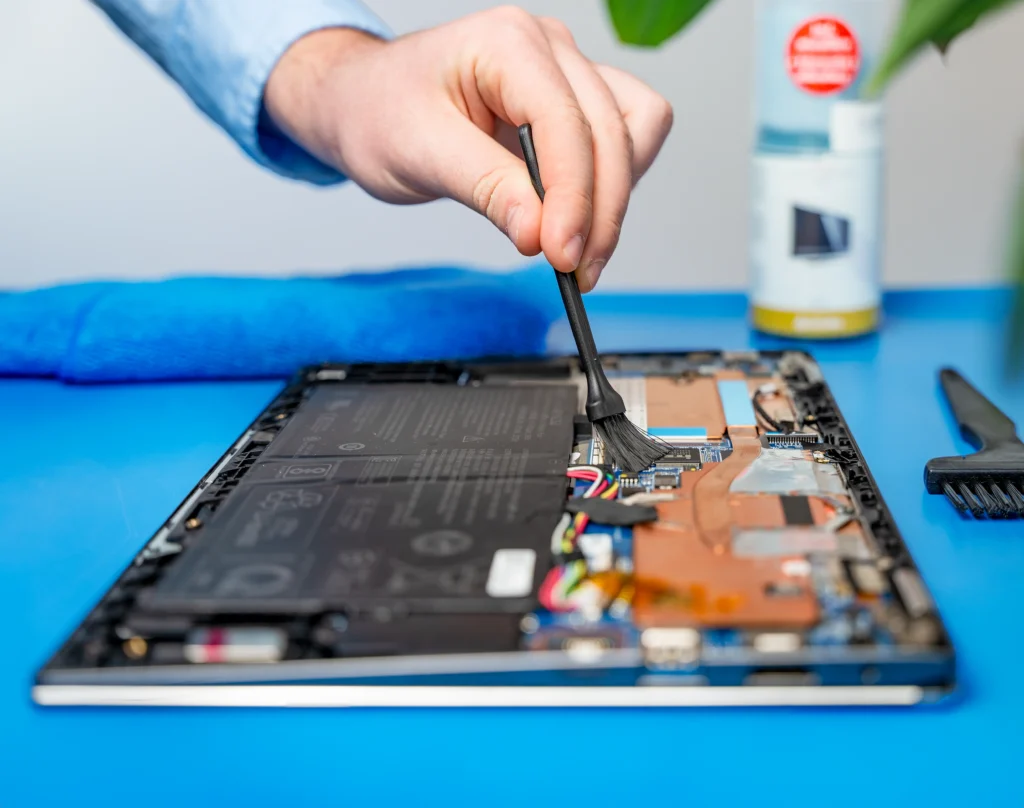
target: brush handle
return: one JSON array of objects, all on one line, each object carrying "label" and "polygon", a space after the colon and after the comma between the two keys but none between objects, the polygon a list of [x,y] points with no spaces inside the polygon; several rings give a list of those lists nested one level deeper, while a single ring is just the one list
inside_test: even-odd
[{"label": "brush handle", "polygon": [[[588,383],[587,416],[592,421],[625,413],[625,405],[620,395],[613,389],[605,376],[575,273],[564,273],[556,270],[555,274],[566,313]],[[528,171],[535,191],[542,202],[546,196],[540,173],[539,163],[532,135],[531,124],[524,124],[517,129]]]},{"label": "brush handle", "polygon": [[[564,306],[579,353],[585,363],[598,361],[597,350],[575,273],[565,273],[556,271],[555,273]],[[530,124],[523,124],[518,131],[524,157],[533,186],[542,203],[545,198],[545,191],[540,173],[538,157],[532,135],[532,128]]]},{"label": "brush handle", "polygon": [[955,369],[945,368],[940,371],[940,383],[964,439],[977,449],[990,449],[1002,444],[1019,442],[1015,425],[1004,413],[969,383]]}]

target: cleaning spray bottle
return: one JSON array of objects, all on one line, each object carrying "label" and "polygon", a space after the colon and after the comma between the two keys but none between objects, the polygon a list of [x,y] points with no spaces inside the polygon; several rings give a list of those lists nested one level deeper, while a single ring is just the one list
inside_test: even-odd
[{"label": "cleaning spray bottle", "polygon": [[881,101],[864,99],[863,90],[879,58],[889,14],[888,0],[758,0],[755,95],[755,139],[752,182],[751,285],[752,323],[757,330],[780,335],[812,338],[847,337],[871,332],[879,324],[883,202],[883,122]]}]

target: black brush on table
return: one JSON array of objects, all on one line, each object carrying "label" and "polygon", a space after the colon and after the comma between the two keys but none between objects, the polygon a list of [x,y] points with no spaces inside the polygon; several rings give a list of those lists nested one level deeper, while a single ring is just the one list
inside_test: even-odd
[{"label": "black brush on table", "polygon": [[1024,516],[1024,444],[1018,436],[1015,423],[952,368],[944,368],[939,374],[941,386],[964,439],[979,450],[973,454],[935,458],[926,463],[925,480],[928,493],[943,494],[960,514],[977,518],[1018,518]]}]

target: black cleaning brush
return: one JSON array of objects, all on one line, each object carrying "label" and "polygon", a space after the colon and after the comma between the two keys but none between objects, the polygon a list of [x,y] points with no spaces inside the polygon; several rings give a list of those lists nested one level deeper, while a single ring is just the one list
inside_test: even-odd
[{"label": "black cleaning brush", "polygon": [[[671,451],[668,445],[650,436],[627,419],[624,400],[612,387],[602,367],[575,274],[555,271],[565,309],[578,350],[588,387],[586,413],[605,449],[606,458],[628,473],[636,473],[649,467]],[[545,195],[530,123],[519,127],[518,133],[526,164],[534,187],[542,203]]]},{"label": "black cleaning brush", "polygon": [[964,439],[979,450],[971,455],[934,458],[926,464],[925,480],[928,493],[943,494],[960,513],[978,518],[1015,518],[1024,516],[1024,445],[1018,437],[1014,423],[990,401],[965,380],[957,371],[947,368],[940,371],[940,383]]}]

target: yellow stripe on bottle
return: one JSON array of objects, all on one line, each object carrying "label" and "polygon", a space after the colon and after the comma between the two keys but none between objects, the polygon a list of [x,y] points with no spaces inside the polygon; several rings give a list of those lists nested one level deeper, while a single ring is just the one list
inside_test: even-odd
[{"label": "yellow stripe on bottle", "polygon": [[752,310],[753,325],[756,330],[775,335],[808,338],[842,338],[862,335],[875,331],[879,324],[879,309],[875,307],[845,312],[795,312],[783,311],[754,306]]}]

